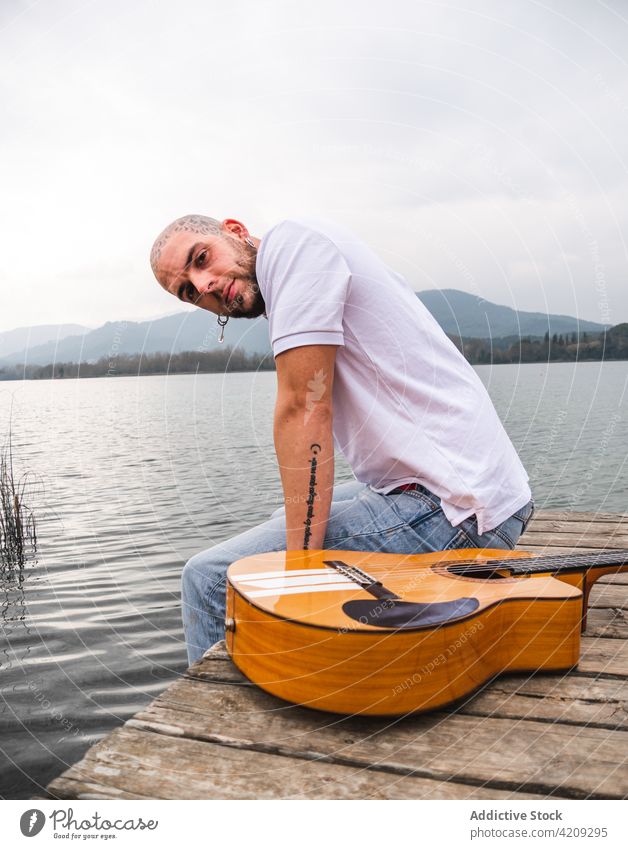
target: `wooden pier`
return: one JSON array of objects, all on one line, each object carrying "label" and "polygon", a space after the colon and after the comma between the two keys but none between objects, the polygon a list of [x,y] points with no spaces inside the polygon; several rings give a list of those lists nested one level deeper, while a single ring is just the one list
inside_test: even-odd
[{"label": "wooden pier", "polygon": [[[142,711],[90,749],[82,760],[51,782],[47,789],[50,799],[304,799],[455,799],[628,798],[628,574],[604,577],[592,590],[580,665],[570,674],[507,675],[496,680],[454,709],[402,719],[346,718],[292,706],[261,691],[238,673],[220,644]],[[557,553],[628,549],[628,514],[538,512],[518,547],[538,553]]]}]

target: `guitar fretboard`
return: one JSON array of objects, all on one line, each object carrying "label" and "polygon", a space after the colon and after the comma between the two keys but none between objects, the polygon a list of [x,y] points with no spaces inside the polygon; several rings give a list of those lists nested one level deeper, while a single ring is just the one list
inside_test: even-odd
[{"label": "guitar fretboard", "polygon": [[614,551],[590,553],[542,556],[518,560],[514,559],[504,560],[490,560],[485,563],[479,562],[471,564],[455,564],[449,569],[452,573],[468,571],[469,565],[473,565],[476,572],[485,568],[491,571],[506,569],[513,575],[522,575],[535,574],[549,571],[553,572],[575,570],[584,570],[591,567],[628,565],[628,550],[614,550]]}]

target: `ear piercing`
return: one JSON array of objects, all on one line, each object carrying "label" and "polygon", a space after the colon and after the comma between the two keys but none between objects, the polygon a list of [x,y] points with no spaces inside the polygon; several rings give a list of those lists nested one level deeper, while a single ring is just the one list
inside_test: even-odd
[{"label": "ear piercing", "polygon": [[220,336],[218,340],[219,344],[224,342],[224,328],[229,320],[229,316],[225,316],[219,315],[217,319],[217,323],[221,328],[221,332]]}]

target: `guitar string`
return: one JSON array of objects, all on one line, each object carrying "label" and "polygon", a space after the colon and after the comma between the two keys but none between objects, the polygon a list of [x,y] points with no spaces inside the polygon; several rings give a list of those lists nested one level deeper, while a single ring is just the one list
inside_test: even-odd
[{"label": "guitar string", "polygon": [[[594,568],[598,566],[613,565],[628,565],[628,550],[616,550],[612,552],[541,556],[529,558],[515,558],[508,560],[480,561],[476,571],[494,571],[501,568],[510,570],[511,574],[523,574],[550,571],[564,571],[575,568]],[[462,566],[454,563],[450,570],[455,572],[456,566]],[[467,567],[464,571],[469,571]]]},{"label": "guitar string", "polygon": [[[459,574],[463,576],[466,572],[481,573],[493,573],[500,569],[507,569],[511,575],[522,575],[540,573],[549,571],[560,572],[575,568],[594,568],[607,565],[614,566],[628,565],[628,550],[615,550],[611,552],[540,556],[528,558],[514,558],[507,560],[463,561],[452,561],[442,560],[437,565],[448,565],[448,570],[453,574]],[[349,569],[354,569],[373,582],[378,582],[379,580],[360,569],[346,564]],[[385,577],[395,577],[395,570],[385,572]],[[415,568],[414,564],[407,564],[411,569],[405,569],[405,573]],[[376,566],[370,568],[383,568]]]}]

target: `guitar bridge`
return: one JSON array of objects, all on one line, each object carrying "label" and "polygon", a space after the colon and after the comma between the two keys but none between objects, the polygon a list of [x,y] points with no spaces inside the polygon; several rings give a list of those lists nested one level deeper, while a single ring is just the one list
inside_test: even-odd
[{"label": "guitar bridge", "polygon": [[362,570],[358,567],[347,564],[342,561],[332,560],[334,561],[323,561],[325,565],[332,567],[341,574],[361,587],[376,598],[382,600],[391,599],[397,600],[401,597],[388,589],[379,581]]}]

